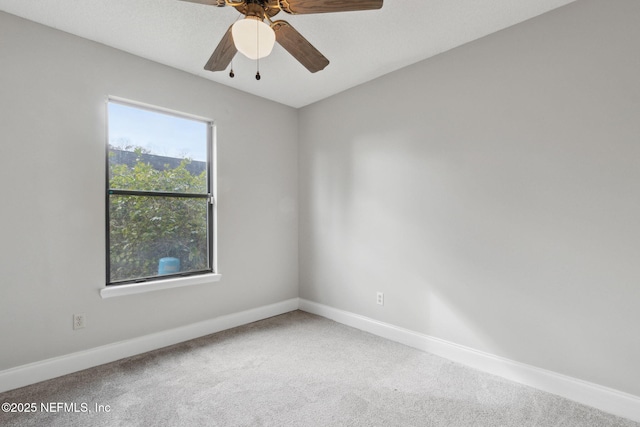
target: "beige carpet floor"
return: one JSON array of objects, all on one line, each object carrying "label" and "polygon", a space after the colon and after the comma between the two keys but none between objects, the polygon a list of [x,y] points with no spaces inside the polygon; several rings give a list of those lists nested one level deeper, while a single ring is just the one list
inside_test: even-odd
[{"label": "beige carpet floor", "polygon": [[[0,426],[341,426],[599,426],[636,427],[640,425],[529,387],[523,386],[301,311],[290,313],[69,375],[0,394],[0,402],[36,404],[37,410],[31,413],[0,413]],[[42,406],[55,411],[43,411]]]}]

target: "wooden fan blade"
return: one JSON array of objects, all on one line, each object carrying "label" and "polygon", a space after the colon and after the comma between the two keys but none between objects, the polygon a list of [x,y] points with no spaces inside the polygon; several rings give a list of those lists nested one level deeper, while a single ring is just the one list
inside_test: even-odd
[{"label": "wooden fan blade", "polygon": [[274,31],[276,36],[276,41],[296,59],[312,73],[322,70],[329,64],[329,60],[325,57],[312,45],[296,30],[289,24],[285,21],[280,20],[272,23],[271,27]]},{"label": "wooden fan blade", "polygon": [[223,0],[179,0],[182,1],[195,3],[209,5],[218,6],[220,7],[225,6],[225,1]]},{"label": "wooden fan blade", "polygon": [[205,70],[214,71],[221,71],[225,70],[237,52],[237,50],[233,41],[232,32],[232,27],[231,25],[218,45],[204,68]]},{"label": "wooden fan blade", "polygon": [[383,5],[383,0],[279,0],[279,5],[282,10],[290,14],[304,14],[325,13],[369,10],[380,9]]}]

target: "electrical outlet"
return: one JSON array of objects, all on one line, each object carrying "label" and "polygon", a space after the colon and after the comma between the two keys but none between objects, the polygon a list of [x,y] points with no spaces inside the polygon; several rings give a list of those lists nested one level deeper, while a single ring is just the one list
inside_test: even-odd
[{"label": "electrical outlet", "polygon": [[377,292],[377,304],[380,305],[384,305],[384,294],[381,292]]},{"label": "electrical outlet", "polygon": [[85,323],[85,314],[74,314],[73,317],[73,328],[74,330],[81,329],[85,328],[86,324]]}]

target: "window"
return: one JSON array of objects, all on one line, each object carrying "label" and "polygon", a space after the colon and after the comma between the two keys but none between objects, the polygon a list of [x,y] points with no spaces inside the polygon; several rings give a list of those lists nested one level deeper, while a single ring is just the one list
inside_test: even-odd
[{"label": "window", "polygon": [[120,285],[215,272],[214,236],[215,226],[213,122],[207,120],[118,100],[110,99],[108,105],[106,220],[107,285]]}]

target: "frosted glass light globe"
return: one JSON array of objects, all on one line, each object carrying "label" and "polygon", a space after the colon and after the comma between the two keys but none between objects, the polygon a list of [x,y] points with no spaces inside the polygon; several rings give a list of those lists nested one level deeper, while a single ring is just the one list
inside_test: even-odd
[{"label": "frosted glass light globe", "polygon": [[254,60],[268,56],[271,52],[275,43],[275,33],[270,26],[261,21],[258,17],[250,16],[238,21],[232,27],[232,37],[237,50],[249,58]]}]

